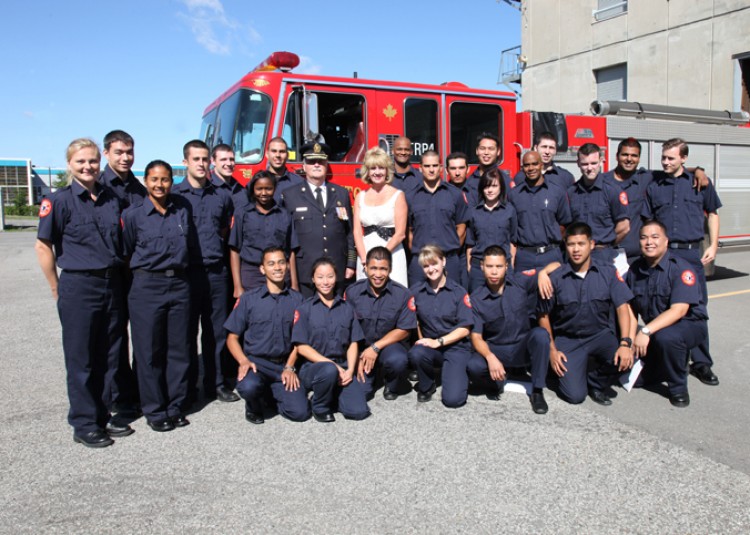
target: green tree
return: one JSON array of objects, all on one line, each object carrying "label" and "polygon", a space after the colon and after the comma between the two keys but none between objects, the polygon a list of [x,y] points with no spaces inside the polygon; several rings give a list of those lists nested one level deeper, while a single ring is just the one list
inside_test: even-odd
[{"label": "green tree", "polygon": [[58,189],[66,186],[67,184],[66,172],[59,172],[57,173],[56,174],[57,179],[53,182],[52,187]]}]

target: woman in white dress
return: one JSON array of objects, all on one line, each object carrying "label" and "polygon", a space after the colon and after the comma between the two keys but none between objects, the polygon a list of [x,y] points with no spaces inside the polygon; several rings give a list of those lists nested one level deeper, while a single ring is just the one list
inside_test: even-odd
[{"label": "woman in white dress", "polygon": [[361,170],[361,181],[371,187],[357,194],[353,208],[354,223],[353,227],[354,239],[359,261],[357,267],[357,279],[365,278],[364,266],[367,253],[374,246],[386,246],[393,255],[391,279],[408,287],[406,255],[402,242],[405,238],[408,208],[403,192],[389,184],[393,181],[394,167],[393,161],[384,150],[378,147],[374,147],[366,152]]}]

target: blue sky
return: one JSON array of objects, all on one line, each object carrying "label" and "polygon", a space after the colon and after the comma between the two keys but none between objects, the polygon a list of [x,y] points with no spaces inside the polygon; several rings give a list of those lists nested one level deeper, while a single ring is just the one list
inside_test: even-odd
[{"label": "blue sky", "polygon": [[202,112],[208,104],[273,51],[285,50],[297,53],[303,59],[296,72],[350,77],[355,70],[361,78],[437,83],[459,81],[473,87],[496,89],[501,51],[520,44],[520,13],[500,0],[434,1],[383,0],[374,2],[336,0],[264,2],[253,0],[137,0],[123,2],[72,0],[33,0],[33,11],[27,2],[12,0],[3,5],[3,31],[0,35],[3,75],[0,90],[0,157],[29,158],[39,167],[63,167],[65,146],[74,138],[85,136],[100,142],[108,131],[118,128],[130,132],[136,140],[136,168],[142,169],[149,161],[158,158],[179,164],[182,145],[199,134]]}]

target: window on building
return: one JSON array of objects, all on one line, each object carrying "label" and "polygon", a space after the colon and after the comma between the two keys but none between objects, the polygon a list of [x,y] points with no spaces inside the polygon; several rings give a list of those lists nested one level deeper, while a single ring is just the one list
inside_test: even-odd
[{"label": "window on building", "polygon": [[606,20],[627,12],[628,3],[627,0],[598,0],[598,8],[593,13],[595,21],[599,21]]},{"label": "window on building", "polygon": [[413,154],[411,158],[412,162],[419,162],[422,154],[429,150],[439,151],[438,138],[438,106],[437,101],[431,99],[409,98],[404,102],[404,128],[405,136],[409,138],[412,142]]},{"label": "window on building", "polygon": [[500,127],[502,123],[502,111],[501,106],[475,103],[453,102],[450,108],[450,152],[463,152],[468,155],[470,164],[479,163],[476,155],[477,137],[481,134],[487,132],[497,135],[502,148],[502,133]]},{"label": "window on building", "polygon": [[627,100],[627,64],[625,63],[596,70],[594,72],[597,88],[597,100]]},{"label": "window on building", "polygon": [[741,95],[740,108],[744,111],[750,112],[750,57],[746,57],[738,59],[740,73]]}]

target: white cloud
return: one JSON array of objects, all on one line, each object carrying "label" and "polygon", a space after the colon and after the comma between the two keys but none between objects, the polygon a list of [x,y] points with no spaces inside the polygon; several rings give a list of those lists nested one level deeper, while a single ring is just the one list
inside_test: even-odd
[{"label": "white cloud", "polygon": [[178,17],[182,19],[190,29],[198,43],[211,53],[225,56],[231,52],[233,43],[247,41],[257,43],[263,40],[261,36],[253,27],[241,25],[227,17],[221,0],[178,0],[187,8],[187,13],[178,13]]},{"label": "white cloud", "polygon": [[312,58],[306,56],[300,55],[300,64],[294,71],[300,74],[311,74],[313,75],[322,73],[322,67],[319,65],[313,62]]}]

